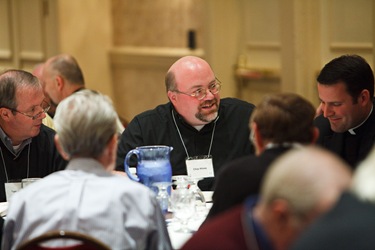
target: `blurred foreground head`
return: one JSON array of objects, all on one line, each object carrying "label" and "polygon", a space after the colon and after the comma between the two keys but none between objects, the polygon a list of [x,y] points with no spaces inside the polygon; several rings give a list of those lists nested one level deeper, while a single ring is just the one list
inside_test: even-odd
[{"label": "blurred foreground head", "polygon": [[108,97],[96,92],[89,90],[83,90],[73,94],[65,99],[58,105],[54,119],[57,135],[57,143],[66,158],[70,159],[76,157],[87,157],[97,159],[101,158],[107,154],[108,146],[116,141],[116,147],[112,150],[117,150],[117,131],[116,123],[117,115]]},{"label": "blurred foreground head", "polygon": [[349,167],[339,158],[326,150],[313,146],[308,146],[302,148],[294,149],[282,156],[272,164],[264,179],[261,190],[261,199],[255,209],[254,217],[260,222],[276,249],[287,249],[299,234],[318,216],[325,212],[335,203],[342,192],[350,186],[351,180],[351,173]]},{"label": "blurred foreground head", "polygon": [[308,100],[294,93],[282,93],[278,94],[271,94],[264,97],[252,114],[249,125],[251,132],[251,139],[256,149],[258,155],[263,152],[267,145],[274,144],[278,145],[291,144],[309,144],[316,141],[318,134],[318,129],[314,126],[313,122],[315,114],[315,108]]},{"label": "blurred foreground head", "polygon": [[352,191],[362,200],[370,202],[375,205],[375,147],[372,150],[363,162],[361,162],[355,171],[353,176],[353,180]]}]

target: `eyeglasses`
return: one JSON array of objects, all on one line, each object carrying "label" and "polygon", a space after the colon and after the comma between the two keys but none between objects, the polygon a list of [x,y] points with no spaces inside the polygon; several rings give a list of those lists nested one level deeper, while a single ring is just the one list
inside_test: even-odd
[{"label": "eyeglasses", "polygon": [[198,98],[196,99],[201,100],[205,98],[207,94],[207,90],[208,90],[214,95],[220,92],[221,86],[221,82],[216,78],[215,77],[215,82],[211,83],[208,87],[209,88],[199,88],[192,93],[191,94],[179,91],[180,90],[176,90],[172,91],[174,92],[187,95],[193,97]]},{"label": "eyeglasses", "polygon": [[[4,107],[12,111],[19,113],[28,117],[34,120],[40,117],[43,113],[47,113],[51,106],[47,101],[43,100],[41,104],[38,106],[33,107],[33,109],[29,112],[25,113],[12,108]],[[41,107],[42,110],[40,112],[36,113],[37,111],[35,110],[39,107]]]}]

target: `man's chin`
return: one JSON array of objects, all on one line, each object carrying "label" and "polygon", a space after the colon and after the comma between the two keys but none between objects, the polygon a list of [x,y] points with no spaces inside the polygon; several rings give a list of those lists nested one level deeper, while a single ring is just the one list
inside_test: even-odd
[{"label": "man's chin", "polygon": [[200,113],[196,115],[196,118],[203,122],[208,123],[212,122],[213,121],[217,118],[218,114],[218,112],[213,112],[215,113],[209,113],[211,114],[204,115]]}]

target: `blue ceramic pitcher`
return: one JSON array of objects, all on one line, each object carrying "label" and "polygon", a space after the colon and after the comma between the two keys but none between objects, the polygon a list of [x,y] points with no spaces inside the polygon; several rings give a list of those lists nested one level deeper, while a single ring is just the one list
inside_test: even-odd
[{"label": "blue ceramic pitcher", "polygon": [[[147,186],[151,189],[155,191],[155,187],[153,184],[157,182],[171,182],[172,171],[170,161],[170,153],[174,148],[167,146],[157,145],[155,146],[142,146],[132,150],[128,152],[125,158],[124,163],[125,171],[130,179],[141,183]],[[137,158],[137,176],[135,176],[130,172],[129,167],[129,162],[132,155],[135,155]]]}]

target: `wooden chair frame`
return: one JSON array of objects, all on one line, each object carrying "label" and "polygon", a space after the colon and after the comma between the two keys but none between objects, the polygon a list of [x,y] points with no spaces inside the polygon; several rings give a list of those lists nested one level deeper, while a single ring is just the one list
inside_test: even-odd
[{"label": "wooden chair frame", "polygon": [[[34,238],[26,241],[21,244],[16,250],[110,250],[110,247],[109,247],[97,239],[91,236],[82,233],[70,231],[58,230],[56,231],[51,231]],[[60,239],[67,240],[76,240],[81,242],[77,244],[72,246],[49,247],[39,245],[51,240],[62,240]]]}]

